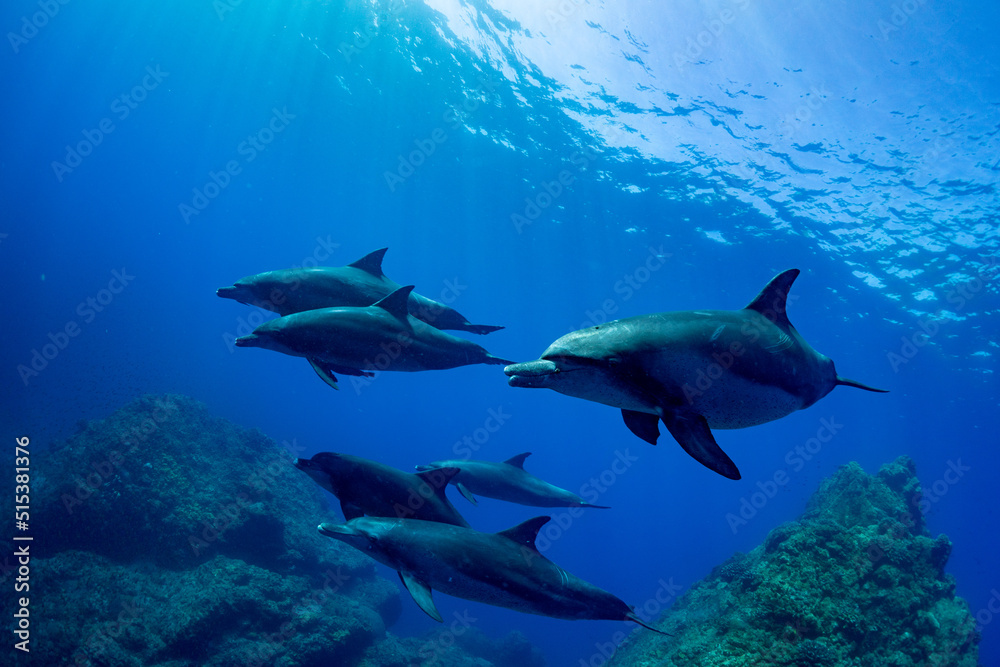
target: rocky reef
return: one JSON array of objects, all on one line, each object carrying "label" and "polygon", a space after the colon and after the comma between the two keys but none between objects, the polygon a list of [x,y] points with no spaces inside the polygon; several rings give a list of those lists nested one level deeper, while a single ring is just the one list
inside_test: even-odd
[{"label": "rocky reef", "polygon": [[468,627],[442,641],[439,630],[420,638],[398,638],[387,631],[402,611],[397,584],[377,575],[372,561],[353,549],[319,535],[315,525],[331,518],[324,491],[292,466],[297,444],[279,445],[258,431],[245,429],[211,415],[203,405],[185,396],[154,396],[138,400],[104,420],[82,423],[68,441],[51,446],[32,481],[32,530],[34,534],[31,589],[33,628],[30,656],[15,652],[18,664],[188,667],[196,665],[354,666],[539,667],[544,664],[539,652],[516,632],[497,642]]},{"label": "rocky reef", "polygon": [[649,632],[633,633],[608,664],[617,667],[785,666],[848,667],[976,667],[979,637],[965,601],[955,596],[955,581],[943,571],[953,547],[946,536],[930,537],[919,509],[921,491],[912,460],[902,456],[870,477],[855,463],[847,464],[822,484],[800,519],[772,530],[763,543],[746,555],[737,553],[682,596],[655,624],[673,636],[659,636]]}]

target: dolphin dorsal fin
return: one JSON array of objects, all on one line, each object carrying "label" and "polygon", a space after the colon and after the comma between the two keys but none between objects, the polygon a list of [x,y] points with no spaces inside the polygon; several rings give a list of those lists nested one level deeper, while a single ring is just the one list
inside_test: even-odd
[{"label": "dolphin dorsal fin", "polygon": [[535,542],[539,529],[551,520],[549,516],[540,516],[528,520],[511,528],[498,532],[497,535],[503,536],[513,541],[519,545],[530,549],[537,552]]},{"label": "dolphin dorsal fin", "polygon": [[756,311],[782,327],[791,325],[786,312],[786,300],[792,284],[801,272],[797,269],[789,269],[775,276],[761,291],[746,308]]},{"label": "dolphin dorsal fin", "polygon": [[379,307],[405,321],[408,315],[408,298],[414,287],[414,285],[401,287],[374,304],[372,307]]},{"label": "dolphin dorsal fin", "polygon": [[504,461],[504,463],[511,465],[520,469],[524,471],[524,462],[527,457],[531,455],[531,452],[527,452],[525,453],[519,454]]},{"label": "dolphin dorsal fin", "polygon": [[376,277],[383,277],[382,265],[383,257],[389,248],[380,248],[349,264],[348,266],[364,271]]}]

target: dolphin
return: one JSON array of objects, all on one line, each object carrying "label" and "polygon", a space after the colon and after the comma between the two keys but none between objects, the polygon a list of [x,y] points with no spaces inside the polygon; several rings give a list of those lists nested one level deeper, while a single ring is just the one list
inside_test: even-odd
[{"label": "dolphin", "polygon": [[[370,306],[400,288],[399,284],[386,277],[381,266],[387,247],[373,252],[350,264],[339,267],[307,267],[270,271],[242,278],[231,286],[219,288],[216,295],[275,312],[282,316],[322,308],[346,306]],[[460,330],[477,334],[487,334],[505,327],[499,326],[471,324],[464,316],[448,306],[413,292],[408,299],[408,311],[415,317],[439,329]]]},{"label": "dolphin", "polygon": [[458,473],[458,469],[445,467],[415,474],[407,473],[371,460],[340,453],[321,452],[308,459],[296,458],[295,467],[304,472],[321,486],[339,499],[342,511],[347,521],[366,515],[380,517],[403,517],[466,527],[470,526],[446,497],[445,490],[451,478]]},{"label": "dolphin", "polygon": [[413,286],[407,286],[397,290],[372,306],[326,308],[291,314],[265,322],[248,335],[235,339],[236,347],[260,347],[307,359],[318,375],[331,387],[338,388],[336,374],[371,377],[377,369],[409,372],[444,369],[479,363],[500,365],[512,363],[494,356],[478,345],[443,332],[408,314],[407,305]]},{"label": "dolphin", "polygon": [[535,546],[536,533],[551,517],[540,516],[495,534],[445,524],[409,519],[362,517],[340,524],[323,523],[318,528],[320,533],[350,545],[398,572],[403,583],[419,607],[432,618],[441,623],[442,619],[432,599],[432,588],[457,597],[523,612],[569,620],[628,620],[660,633],[642,621],[627,604],[615,596],[561,569],[542,555]]},{"label": "dolphin", "polygon": [[510,387],[549,388],[561,393],[620,408],[627,427],[641,439],[656,445],[659,419],[688,454],[704,465],[729,479],[740,479],[739,469],[717,444],[710,429],[738,429],[772,421],[814,404],[840,384],[875,392],[886,392],[837,375],[832,360],[812,349],[791,324],[786,313],[786,298],[799,270],[793,269],[777,274],[747,307],[738,311],[708,310],[669,312],[625,318],[567,334],[550,345],[538,360],[505,367]]},{"label": "dolphin", "polygon": [[517,455],[503,462],[460,460],[437,461],[425,466],[416,466],[417,471],[428,471],[440,469],[455,469],[460,473],[451,477],[450,483],[454,484],[463,496],[473,504],[477,504],[474,494],[524,505],[540,507],[583,507],[607,509],[607,507],[589,504],[575,494],[546,482],[524,470],[524,460],[532,453],[528,452]]}]

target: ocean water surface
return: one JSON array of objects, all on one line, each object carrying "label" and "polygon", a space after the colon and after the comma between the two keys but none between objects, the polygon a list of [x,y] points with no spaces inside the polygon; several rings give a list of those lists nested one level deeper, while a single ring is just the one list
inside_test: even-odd
[{"label": "ocean water surface", "polygon": [[[529,450],[528,471],[613,508],[557,517],[542,537],[547,557],[634,605],[663,606],[735,551],[750,551],[774,527],[799,515],[822,479],[852,460],[870,471],[904,453],[914,459],[925,490],[921,504],[932,534],[946,533],[955,546],[947,569],[980,625],[982,665],[1000,664],[998,500],[998,179],[1000,171],[999,7],[983,2],[641,2],[407,0],[394,2],[17,2],[3,8],[0,272],[6,323],[2,356],[4,437],[27,434],[41,447],[71,434],[78,420],[102,418],[143,393],[187,393],[226,418],[312,453],[338,450],[406,469],[433,460],[469,456],[498,461]],[[780,270],[800,268],[788,313],[799,332],[846,376],[891,391],[881,396],[842,387],[806,411],[754,428],[716,432],[717,440],[742,470],[742,481],[728,481],[693,462],[666,434],[655,448],[629,434],[615,409],[545,391],[511,389],[498,365],[345,380],[332,392],[301,359],[232,345],[272,314],[218,298],[214,290],[262,270],[348,263],[383,246],[387,276],[458,309],[473,322],[507,327],[475,341],[508,360],[529,361],[568,331],[622,317],[669,310],[742,308]],[[632,627],[614,622],[566,622],[437,596],[442,615],[466,614],[491,637],[521,630],[556,667],[598,664],[601,648]],[[496,531],[547,511],[485,500],[474,509],[455,493],[452,501],[477,529]],[[422,633],[436,625],[406,598],[399,634]]]}]

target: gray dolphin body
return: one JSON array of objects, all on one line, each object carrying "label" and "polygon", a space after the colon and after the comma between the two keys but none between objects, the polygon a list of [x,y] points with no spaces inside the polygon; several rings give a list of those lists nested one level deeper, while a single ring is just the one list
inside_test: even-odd
[{"label": "gray dolphin body", "polygon": [[444,468],[413,474],[407,473],[374,461],[345,454],[321,452],[308,459],[296,459],[295,466],[304,472],[325,489],[337,496],[346,521],[365,515],[379,517],[400,517],[430,521],[465,527],[470,526],[450,502],[445,494],[450,478],[459,472],[455,468]]},{"label": "gray dolphin body", "polygon": [[[382,270],[382,260],[388,248],[381,248],[348,265],[339,267],[315,267],[269,271],[240,279],[233,286],[217,289],[218,296],[267,309],[283,316],[315,309],[348,306],[360,307],[372,305],[400,288],[399,284],[385,276]],[[505,328],[501,326],[471,324],[462,314],[446,305],[413,292],[408,297],[408,311],[415,317],[439,329],[461,330],[477,334],[485,334]]]},{"label": "gray dolphin body", "polygon": [[838,376],[831,360],[811,348],[786,318],[786,296],[799,271],[793,268],[776,276],[745,309],[734,311],[707,310],[670,312],[626,318],[570,333],[553,342],[538,361],[515,364],[504,368],[512,387],[549,387],[557,392],[621,408],[625,423],[634,434],[654,445],[659,435],[658,420],[662,420],[669,432],[692,457],[711,469],[731,479],[740,479],[738,468],[716,443],[710,428],[739,429],[775,420],[814,404],[839,384],[879,392],[884,391]]},{"label": "gray dolphin body", "polygon": [[615,596],[566,572],[543,556],[534,546],[538,531],[550,517],[537,517],[507,530],[494,534],[444,524],[407,519],[393,519],[364,517],[341,524],[323,524],[318,527],[321,533],[350,545],[398,572],[406,588],[423,611],[439,622],[443,620],[432,599],[432,589],[461,598],[533,614],[571,620],[629,620],[649,628],[634,613],[631,607]]},{"label": "gray dolphin body", "polygon": [[493,356],[483,348],[467,340],[453,336],[424,323],[408,313],[407,300],[413,286],[407,286],[399,289],[372,306],[327,308],[295,313],[265,322],[250,334],[236,339],[235,345],[239,347],[260,347],[307,359],[319,376],[332,387],[338,388],[336,374],[371,377],[377,369],[410,372],[445,369],[474,364],[507,364],[511,362]]},{"label": "gray dolphin body", "polygon": [[524,505],[540,507],[585,507],[606,509],[608,507],[589,504],[580,497],[564,489],[555,486],[525,471],[523,466],[525,458],[531,453],[522,453],[503,462],[460,460],[437,461],[425,466],[417,466],[417,471],[429,471],[437,469],[454,469],[458,471],[450,480],[469,501],[476,505],[474,494]]}]

